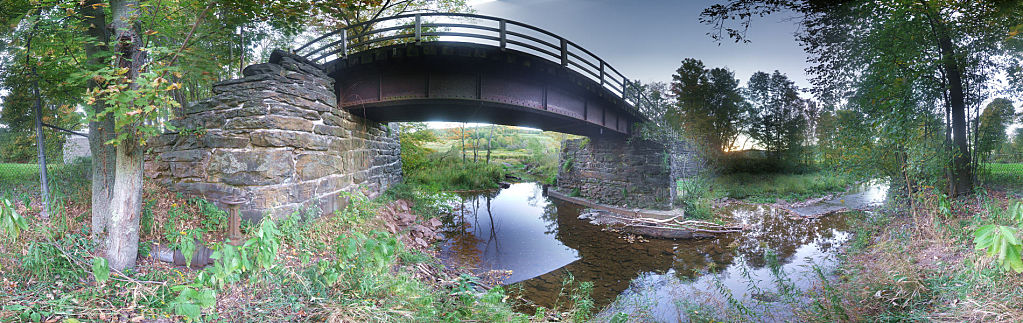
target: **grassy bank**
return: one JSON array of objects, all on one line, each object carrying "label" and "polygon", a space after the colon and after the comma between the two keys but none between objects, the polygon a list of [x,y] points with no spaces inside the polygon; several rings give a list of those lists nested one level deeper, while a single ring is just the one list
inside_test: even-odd
[{"label": "grassy bank", "polygon": [[[415,223],[426,225],[445,210],[449,196],[412,185],[399,185],[375,200],[357,194],[344,197],[350,202],[344,210],[316,218],[317,210],[305,210],[290,217],[244,225],[245,246],[236,247],[223,243],[227,214],[200,198],[186,198],[150,184],[146,186],[141,226],[140,258],[136,269],[122,273],[104,271],[89,234],[88,195],[58,195],[49,222],[38,218],[39,201],[13,202],[29,226],[16,237],[0,232],[0,321],[44,321],[70,318],[104,321],[118,320],[231,321],[338,321],[366,322],[477,321],[524,321],[583,316],[570,306],[535,319],[513,311],[513,300],[500,287],[489,288],[466,269],[446,267],[435,256],[434,246],[419,244],[410,234]],[[182,251],[199,242],[215,250],[217,263],[200,270],[159,262],[147,256],[152,252],[151,241]],[[396,224],[394,209],[416,215],[412,224]],[[89,182],[81,180],[66,189],[87,191]],[[411,206],[404,210],[396,204]]]},{"label": "grassy bank", "polygon": [[856,183],[856,179],[851,176],[825,171],[819,171],[811,173],[799,174],[769,173],[759,174],[737,173],[720,175],[713,178],[710,184],[711,195],[718,198],[729,198],[745,200],[756,202],[772,203],[779,199],[792,202],[846,191],[852,185]]},{"label": "grassy bank", "polygon": [[[0,163],[0,194],[7,193],[18,193],[17,195],[24,193],[35,196],[39,194],[39,166],[36,164],[22,164]],[[47,168],[49,177],[50,186],[58,189],[74,187],[80,186],[80,182],[87,181],[91,173],[90,162],[87,158],[71,164],[49,164]]]},{"label": "grassy bank", "polygon": [[418,187],[439,191],[480,190],[497,188],[500,181],[534,181],[551,184],[557,176],[557,166],[560,153],[560,141],[568,135],[515,127],[495,126],[440,129],[429,129],[423,124],[411,123],[401,127],[403,169],[406,180]]},{"label": "grassy bank", "polygon": [[501,181],[505,180],[506,175],[512,173],[512,169],[500,164],[488,164],[484,162],[462,161],[459,157],[435,153],[428,156],[424,166],[405,174],[405,180],[416,185],[421,188],[427,188],[437,191],[470,190],[497,189]]},{"label": "grassy bank", "polygon": [[918,194],[910,207],[908,200],[903,200],[897,208],[865,215],[854,225],[857,231],[844,263],[825,284],[814,293],[815,303],[807,308],[805,318],[814,321],[894,321],[1003,322],[1023,320],[1023,281],[1017,273],[1001,270],[994,259],[974,250],[976,229],[989,224],[998,224],[1016,227],[1019,223],[1010,218],[1008,208],[1017,201],[998,191],[981,191],[977,196],[946,204],[944,196],[930,192]]}]

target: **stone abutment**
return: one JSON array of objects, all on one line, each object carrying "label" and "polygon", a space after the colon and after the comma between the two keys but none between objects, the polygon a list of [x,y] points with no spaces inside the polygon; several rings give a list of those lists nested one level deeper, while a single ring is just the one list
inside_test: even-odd
[{"label": "stone abutment", "polygon": [[675,183],[680,179],[696,176],[704,166],[691,145],[685,142],[678,142],[668,147],[660,143],[635,138],[631,139],[615,136],[567,140],[562,143],[562,151],[556,187],[559,192],[588,199],[598,203],[633,208],[665,209],[672,207],[672,202],[676,196]]},{"label": "stone abutment", "polygon": [[227,196],[242,196],[248,201],[240,207],[243,217],[252,220],[268,214],[275,217],[285,216],[306,208],[318,208],[322,214],[344,208],[344,192],[360,191],[373,197],[402,179],[397,128],[361,118],[337,107],[335,81],[314,64],[300,57],[278,51],[271,56],[270,62],[245,67],[242,78],[215,83],[212,97],[189,105],[180,118],[172,121],[177,131],[159,136],[148,144],[146,176],[173,191],[203,197],[217,203]]}]

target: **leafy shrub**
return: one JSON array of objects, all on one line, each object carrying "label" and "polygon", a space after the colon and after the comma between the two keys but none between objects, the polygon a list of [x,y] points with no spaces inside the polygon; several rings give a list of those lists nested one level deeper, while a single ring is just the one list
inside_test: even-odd
[{"label": "leafy shrub", "polygon": [[677,194],[676,198],[676,202],[681,205],[687,218],[707,220],[713,218],[712,204],[710,194],[710,184],[708,179],[704,176],[697,176],[692,178],[678,180],[676,190]]},{"label": "leafy shrub", "polygon": [[197,206],[203,216],[201,219],[201,227],[207,232],[221,231],[225,230],[228,220],[228,216],[227,212],[220,209],[213,203],[201,198],[193,198],[190,202],[196,206]]},{"label": "leafy shrub", "polygon": [[6,237],[10,238],[12,241],[17,239],[20,234],[20,232],[27,229],[27,221],[18,214],[13,203],[8,199],[0,199],[0,231],[2,231]]},{"label": "leafy shrub", "polygon": [[976,229],[974,242],[976,250],[987,250],[987,257],[995,257],[1001,268],[1006,271],[1011,270],[1018,272],[1023,272],[1023,259],[1021,259],[1021,251],[1023,251],[1023,247],[1017,237],[1018,231],[1013,227],[998,225],[986,225]]},{"label": "leafy shrub", "polygon": [[202,313],[202,309],[206,308],[210,308],[214,306],[216,302],[216,294],[214,290],[207,288],[203,288],[197,289],[196,287],[187,285],[183,285],[173,287],[174,290],[179,291],[178,296],[174,299],[170,305],[174,313],[185,317],[190,321],[194,321],[199,319]]},{"label": "leafy shrub", "polygon": [[[986,256],[994,258],[999,265],[999,268],[1005,271],[1013,270],[1018,273],[1023,272],[1023,245],[1018,237],[1018,230],[1016,227],[996,224],[990,224],[979,227],[974,233],[974,242],[976,251],[986,250]],[[1018,225],[1023,222],[1023,203],[1018,202],[1009,207],[1008,212],[1008,220]]]}]

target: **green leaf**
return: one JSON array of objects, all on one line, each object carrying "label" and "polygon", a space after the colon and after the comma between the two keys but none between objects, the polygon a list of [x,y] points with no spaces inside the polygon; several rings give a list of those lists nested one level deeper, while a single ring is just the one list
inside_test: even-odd
[{"label": "green leaf", "polygon": [[99,284],[103,284],[109,279],[110,273],[109,267],[107,259],[100,257],[96,257],[93,259],[92,270],[94,275],[96,279]]}]

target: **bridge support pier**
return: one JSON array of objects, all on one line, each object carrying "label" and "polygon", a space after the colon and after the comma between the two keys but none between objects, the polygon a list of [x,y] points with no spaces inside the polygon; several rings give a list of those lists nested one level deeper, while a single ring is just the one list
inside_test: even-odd
[{"label": "bridge support pier", "polygon": [[401,179],[400,147],[396,129],[355,116],[338,107],[333,78],[327,76],[317,65],[297,56],[276,50],[268,63],[248,66],[243,71],[244,77],[217,83],[213,86],[213,97],[188,105],[179,118],[172,121],[177,131],[159,136],[147,144],[146,176],[173,191],[204,197],[222,206],[221,200],[229,196],[239,196],[247,200],[240,207],[243,218],[258,219],[267,214],[276,217],[286,216],[303,209],[318,208],[322,214],[344,208],[343,192],[361,191],[373,197]]},{"label": "bridge support pier", "polygon": [[604,204],[636,208],[666,209],[671,207],[675,196],[674,187],[678,179],[695,176],[703,167],[691,145],[681,141],[669,147],[653,141],[638,139],[628,140],[624,137],[615,136],[599,137],[595,136],[588,138],[562,141],[562,151],[556,187],[560,192],[585,198]]}]

